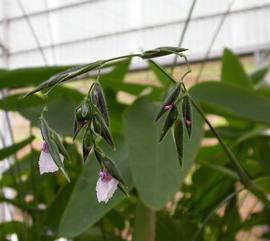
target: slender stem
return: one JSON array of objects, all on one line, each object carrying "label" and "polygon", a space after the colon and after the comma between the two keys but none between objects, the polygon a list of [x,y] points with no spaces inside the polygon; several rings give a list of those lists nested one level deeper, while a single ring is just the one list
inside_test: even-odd
[{"label": "slender stem", "polygon": [[[99,74],[103,65],[104,66],[107,63],[117,60],[122,59],[133,57],[141,57],[141,54],[128,54],[130,55],[125,55],[116,57],[114,58],[98,61],[96,62],[99,62],[99,65],[98,65],[94,68],[90,70],[93,70],[97,68],[99,69]],[[53,86],[52,85],[44,95],[47,96],[48,96],[51,91],[63,82],[63,81],[61,78],[60,80],[56,82]]]},{"label": "slender stem", "polygon": [[190,98],[192,104],[204,120],[207,124],[212,132],[218,140],[228,158],[229,158],[236,171],[237,172],[242,183],[245,187],[249,189],[251,186],[252,185],[250,179],[240,165],[239,162],[234,154],[231,150],[225,143],[217,131],[212,125],[205,115],[201,109],[193,99],[194,98]]},{"label": "slender stem", "polygon": [[106,63],[117,60],[125,58],[136,57],[140,57],[143,55],[139,54],[128,54],[130,55],[125,55],[117,57],[112,58],[110,59],[104,60],[104,63]]},{"label": "slender stem", "polygon": [[177,54],[179,57],[184,58],[186,64],[187,70],[183,75],[181,78],[182,83],[184,79],[189,73],[191,73],[192,72],[189,62],[186,56],[187,55],[185,55],[181,53]]},{"label": "slender stem", "polygon": [[136,208],[135,222],[134,229],[133,237],[132,241],[155,241],[156,221],[156,211],[150,208],[145,206],[140,200],[138,200]]}]

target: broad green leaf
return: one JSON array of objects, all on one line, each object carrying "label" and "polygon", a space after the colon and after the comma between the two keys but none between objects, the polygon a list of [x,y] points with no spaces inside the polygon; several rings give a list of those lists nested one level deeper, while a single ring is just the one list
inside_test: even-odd
[{"label": "broad green leaf", "polygon": [[[98,179],[99,165],[95,159],[94,155],[90,154],[88,159],[71,195],[66,208],[59,227],[59,235],[66,237],[74,237],[80,234],[86,230],[100,219],[119,202],[124,199],[125,195],[119,190],[117,190],[112,199],[106,204],[97,202],[96,191],[96,184]],[[105,145],[102,148],[106,154],[115,161],[123,174],[129,188],[132,188],[131,177],[129,173],[129,166],[126,146],[122,137],[115,137],[116,146],[116,150],[115,152]]]},{"label": "broad green leaf", "polygon": [[65,69],[72,67],[70,66],[53,66],[51,67],[41,67],[27,68],[23,68],[11,70],[0,69],[0,89],[5,88],[19,88],[23,87],[34,86],[39,84],[46,80],[53,75],[62,71],[67,70]]},{"label": "broad green leaf", "polygon": [[228,49],[225,49],[223,55],[222,62],[222,66],[221,81],[224,82],[228,83],[247,89],[252,89],[252,82],[248,75],[246,73],[238,57],[232,52]]},{"label": "broad green leaf", "polygon": [[211,81],[198,84],[194,86],[190,89],[190,93],[192,97],[199,101],[205,112],[230,117],[238,118],[261,123],[266,124],[270,124],[270,100],[257,94],[256,92],[247,90],[224,82],[218,82]]},{"label": "broad green leaf", "polygon": [[34,137],[32,136],[22,141],[7,147],[0,149],[0,160],[2,160],[14,154],[21,149],[32,142],[34,139]]},{"label": "broad green leaf", "polygon": [[161,209],[165,204],[174,194],[178,190],[191,166],[199,148],[203,133],[202,128],[202,120],[198,115],[194,116],[194,134],[189,141],[186,131],[184,134],[184,148],[183,167],[181,168],[177,159],[177,152],[171,135],[167,135],[161,144],[158,143],[161,125],[155,125],[153,122],[158,107],[144,97],[139,99],[130,107],[129,107],[124,116],[124,132],[128,144],[129,158],[133,179],[141,200],[147,205],[156,209]]},{"label": "broad green leaf", "polygon": [[71,183],[64,186],[56,195],[54,200],[50,205],[46,211],[45,216],[45,224],[54,234],[54,236],[57,236],[57,233],[62,216],[67,205],[69,199],[73,190],[75,183]]}]

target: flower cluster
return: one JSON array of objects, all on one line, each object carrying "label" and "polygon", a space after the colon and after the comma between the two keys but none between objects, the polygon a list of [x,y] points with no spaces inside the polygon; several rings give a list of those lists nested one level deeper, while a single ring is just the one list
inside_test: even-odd
[{"label": "flower cluster", "polygon": [[[164,138],[172,126],[174,126],[174,139],[176,147],[178,154],[178,158],[181,166],[182,165],[183,151],[183,121],[185,125],[189,136],[191,138],[192,124],[192,112],[189,95],[186,93],[182,94],[181,92],[183,84],[180,82],[178,82],[173,89],[169,92],[162,105],[156,117],[155,121],[157,122],[164,114],[168,112],[167,116],[162,129],[159,141],[161,142]],[[180,113],[182,109],[182,115],[179,114],[178,108],[178,104],[179,104]]]},{"label": "flower cluster", "polygon": [[[75,139],[79,132],[84,129],[82,148],[84,162],[86,160],[92,150],[101,168],[96,186],[97,198],[98,202],[103,202],[107,203],[119,186],[121,190],[124,190],[125,182],[116,164],[110,158],[106,156],[97,144],[97,140],[99,137],[103,138],[106,142],[114,148],[114,143],[111,135],[109,131],[109,120],[106,101],[100,84],[94,83],[91,87],[87,96],[76,109],[74,124],[74,134],[73,138]],[[55,172],[60,169],[69,181],[69,178],[64,168],[63,162],[65,155],[68,159],[68,155],[66,150],[55,131],[49,126],[46,120],[42,117],[40,118],[41,124],[41,133],[44,141],[39,160],[39,166],[40,174]]]}]

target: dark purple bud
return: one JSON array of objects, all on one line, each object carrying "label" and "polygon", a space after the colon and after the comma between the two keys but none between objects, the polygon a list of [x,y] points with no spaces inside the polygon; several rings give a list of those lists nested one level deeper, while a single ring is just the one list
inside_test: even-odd
[{"label": "dark purple bud", "polygon": [[99,176],[103,182],[107,182],[111,180],[113,177],[105,170],[101,171],[100,170]]},{"label": "dark purple bud", "polygon": [[43,142],[43,144],[42,151],[46,153],[49,153],[49,148],[47,143],[45,142]]}]

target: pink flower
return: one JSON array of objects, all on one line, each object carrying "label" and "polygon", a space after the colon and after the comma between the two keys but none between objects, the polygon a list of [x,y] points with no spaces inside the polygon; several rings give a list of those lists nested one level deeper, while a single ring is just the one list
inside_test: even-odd
[{"label": "pink flower", "polygon": [[103,202],[107,203],[112,197],[117,188],[119,181],[111,176],[106,170],[104,170],[99,173],[99,178],[97,182],[96,189],[97,199],[99,203],[102,202]]},{"label": "pink flower", "polygon": [[[48,144],[45,142],[44,141],[41,153],[39,159],[39,170],[41,175],[45,173],[50,173],[58,171],[59,168],[58,167],[55,163],[50,153],[48,148]],[[64,161],[64,157],[60,154],[60,158],[62,162]]]},{"label": "pink flower", "polygon": [[176,105],[172,104],[167,104],[169,105],[165,105],[164,109],[167,111],[168,110],[170,110]]},{"label": "pink flower", "polygon": [[185,122],[187,125],[191,125],[192,122],[190,121],[192,120],[186,119],[185,118]]}]

